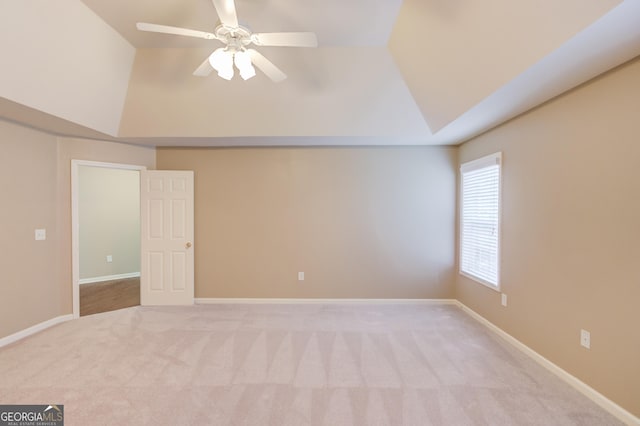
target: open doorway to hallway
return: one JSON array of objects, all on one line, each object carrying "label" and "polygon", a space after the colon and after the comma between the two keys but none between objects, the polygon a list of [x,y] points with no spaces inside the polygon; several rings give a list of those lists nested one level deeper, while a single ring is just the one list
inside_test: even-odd
[{"label": "open doorway to hallway", "polygon": [[74,316],[80,316],[140,305],[140,172],[144,167],[128,165],[73,160],[72,165],[73,234]]}]

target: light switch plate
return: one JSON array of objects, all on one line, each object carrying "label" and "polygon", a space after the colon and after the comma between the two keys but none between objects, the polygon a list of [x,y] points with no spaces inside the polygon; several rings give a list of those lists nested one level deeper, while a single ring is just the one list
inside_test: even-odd
[{"label": "light switch plate", "polygon": [[39,241],[46,240],[46,229],[35,229],[35,240]]},{"label": "light switch plate", "polygon": [[303,281],[304,279],[304,272],[298,272],[298,279],[299,281]]}]

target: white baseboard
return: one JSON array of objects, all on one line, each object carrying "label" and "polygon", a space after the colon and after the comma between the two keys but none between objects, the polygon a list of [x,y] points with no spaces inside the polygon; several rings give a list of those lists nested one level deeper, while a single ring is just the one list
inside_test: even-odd
[{"label": "white baseboard", "polygon": [[59,316],[43,322],[0,339],[0,347],[2,347],[10,344],[29,336],[53,326],[66,321],[73,319],[72,313],[67,315]]},{"label": "white baseboard", "polygon": [[433,304],[439,304],[458,305],[457,300],[451,299],[342,299],[338,298],[324,299],[320,299],[280,298],[195,298],[195,304],[401,304],[410,305]]},{"label": "white baseboard", "polygon": [[456,300],[456,304],[465,312],[470,316],[485,326],[512,345],[527,355],[539,364],[567,383],[601,407],[620,420],[630,425],[640,425],[640,418],[629,412],[594,389],[524,344],[492,323],[488,320],[462,303]]},{"label": "white baseboard", "polygon": [[117,280],[140,277],[140,272],[133,272],[131,273],[120,274],[112,275],[95,277],[79,279],[78,283],[81,285],[85,284]]}]

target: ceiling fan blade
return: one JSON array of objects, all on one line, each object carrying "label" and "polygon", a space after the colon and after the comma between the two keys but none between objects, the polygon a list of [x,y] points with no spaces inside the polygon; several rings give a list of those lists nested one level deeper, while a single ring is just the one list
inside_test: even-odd
[{"label": "ceiling fan blade", "polygon": [[272,33],[254,33],[252,36],[252,40],[256,45],[263,46],[279,46],[302,47],[318,47],[318,42],[316,34],[312,32],[274,32]]},{"label": "ceiling fan blade", "polygon": [[208,56],[204,61],[193,73],[194,76],[206,77],[210,75],[213,70],[213,68],[210,63],[209,58]]},{"label": "ceiling fan blade", "polygon": [[224,26],[232,28],[236,28],[239,26],[238,21],[234,0],[212,0],[213,3],[218,15],[221,22]]},{"label": "ceiling fan blade", "polygon": [[136,26],[138,30],[152,32],[162,33],[186,36],[199,38],[210,39],[217,39],[216,34],[201,31],[183,28],[162,25],[146,23],[137,23]]},{"label": "ceiling fan blade", "polygon": [[271,79],[273,82],[277,83],[282,81],[287,78],[286,74],[285,74],[277,67],[270,61],[260,53],[253,49],[246,49],[251,58],[252,63]]}]

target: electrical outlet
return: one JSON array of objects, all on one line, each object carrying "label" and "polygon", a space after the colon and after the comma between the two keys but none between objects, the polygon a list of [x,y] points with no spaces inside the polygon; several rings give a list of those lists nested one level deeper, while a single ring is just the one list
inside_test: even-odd
[{"label": "electrical outlet", "polygon": [[106,258],[106,262],[108,263],[112,263],[113,260],[112,255],[107,255]]},{"label": "electrical outlet", "polygon": [[35,240],[40,241],[42,240],[46,240],[46,229],[35,229]]},{"label": "electrical outlet", "polygon": [[507,305],[507,295],[503,293],[501,293],[501,302],[502,306],[506,307]]},{"label": "electrical outlet", "polygon": [[580,338],[580,342],[581,346],[586,347],[584,348],[590,349],[590,332],[586,330],[582,329],[581,331]]},{"label": "electrical outlet", "polygon": [[303,281],[305,279],[304,276],[304,272],[298,272],[298,279],[299,281]]}]

